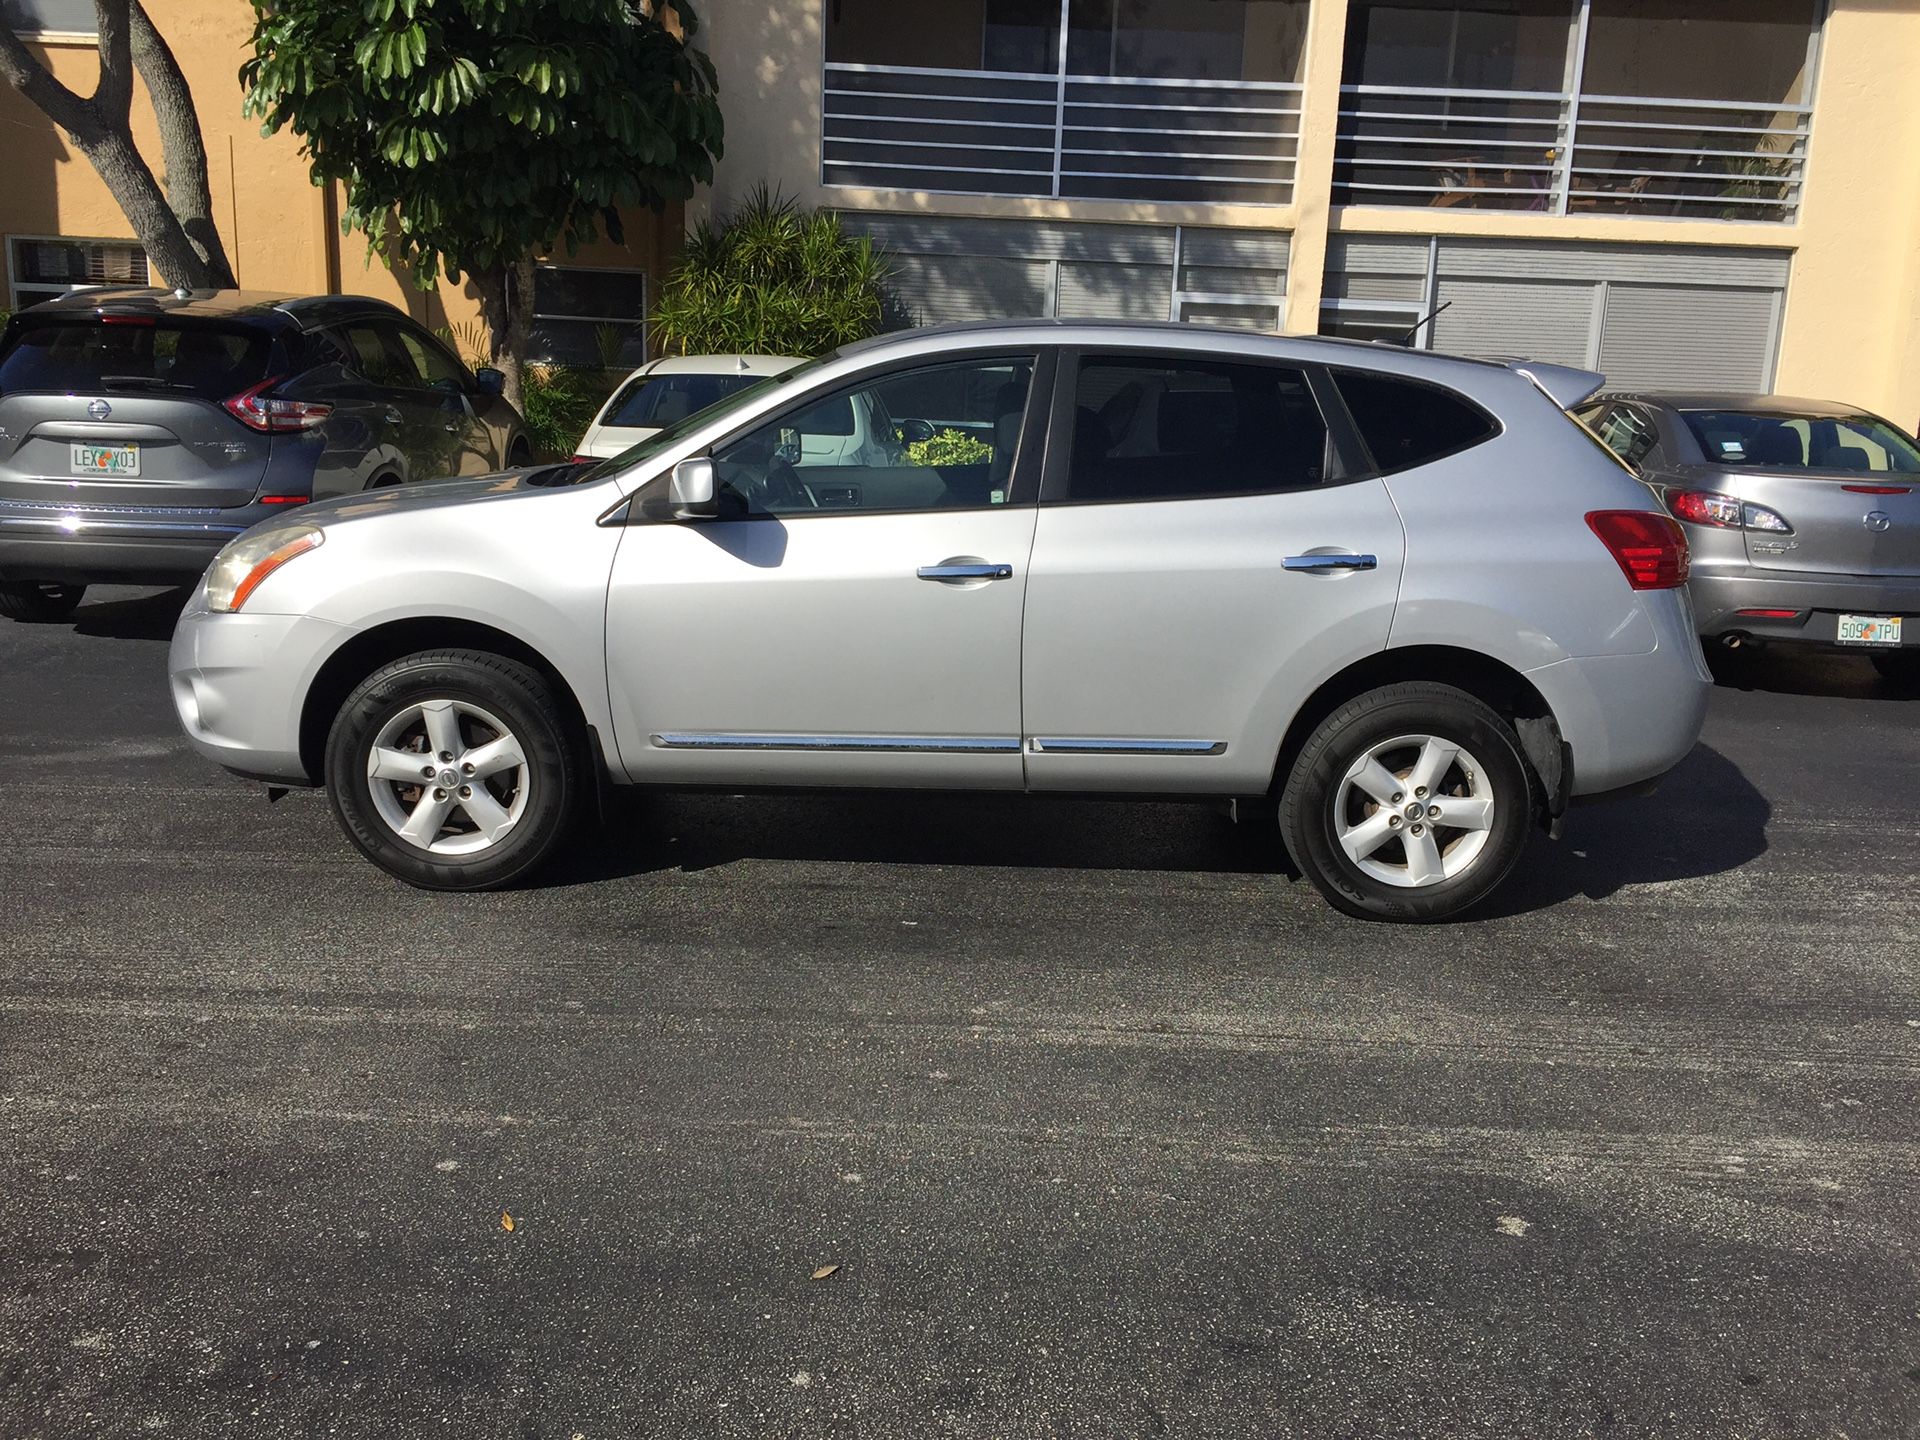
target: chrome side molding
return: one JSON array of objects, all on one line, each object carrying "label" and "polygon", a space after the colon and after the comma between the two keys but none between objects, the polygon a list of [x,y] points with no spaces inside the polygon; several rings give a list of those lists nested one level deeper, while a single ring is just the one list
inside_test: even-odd
[{"label": "chrome side molding", "polygon": [[1184,755],[1218,755],[1226,752],[1228,743],[1221,741],[1182,739],[1097,738],[1036,738],[1029,742],[1033,753],[1085,754]]},{"label": "chrome side molding", "polygon": [[1022,748],[1018,737],[874,736],[819,736],[815,735],[670,732],[651,735],[653,746],[670,749],[894,753],[995,754],[1018,754]]}]

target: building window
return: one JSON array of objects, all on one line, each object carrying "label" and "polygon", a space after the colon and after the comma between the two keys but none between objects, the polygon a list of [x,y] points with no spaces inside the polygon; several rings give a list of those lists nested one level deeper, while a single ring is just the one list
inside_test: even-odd
[{"label": "building window", "polygon": [[14,237],[8,248],[11,308],[20,309],[48,298],[89,287],[105,285],[146,285],[150,283],[146,257],[139,245],[123,240],[84,240],[65,238]]},{"label": "building window", "polygon": [[1349,11],[1335,180],[1335,203],[1783,222],[1795,218],[1804,179],[1824,0],[1354,0]]},{"label": "building window", "polygon": [[541,265],[536,267],[534,313],[528,348],[528,358],[544,363],[616,369],[630,369],[646,361],[647,286],[645,273],[639,270]]},{"label": "building window", "polygon": [[26,37],[38,34],[96,34],[97,27],[93,0],[0,0],[0,18],[12,26],[16,33]]},{"label": "building window", "polygon": [[1120,200],[1280,205],[1291,200],[1301,111],[1301,78],[1309,5],[1306,0],[990,0],[933,7],[900,5],[896,0],[834,0],[828,11],[822,140],[823,183],[876,190]]}]

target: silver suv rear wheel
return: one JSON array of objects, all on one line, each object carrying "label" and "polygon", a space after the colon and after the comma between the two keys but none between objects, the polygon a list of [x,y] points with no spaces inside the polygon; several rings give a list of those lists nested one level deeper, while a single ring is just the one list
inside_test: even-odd
[{"label": "silver suv rear wheel", "polygon": [[1383,687],[1350,700],[1319,724],[1294,763],[1282,797],[1280,820],[1287,846],[1306,876],[1338,909],[1363,918],[1421,922],[1451,919],[1486,898],[1507,877],[1525,845],[1535,807],[1534,784],[1513,728],[1485,703],[1451,686],[1412,681]]}]

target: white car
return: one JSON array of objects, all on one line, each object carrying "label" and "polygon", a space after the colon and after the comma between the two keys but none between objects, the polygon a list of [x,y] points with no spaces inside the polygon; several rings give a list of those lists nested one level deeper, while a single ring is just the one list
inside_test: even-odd
[{"label": "white car", "polygon": [[636,369],[607,400],[588,427],[574,454],[576,459],[610,458],[665,428],[765,378],[785,373],[804,362],[794,357],[751,355],[705,355],[661,358]]}]

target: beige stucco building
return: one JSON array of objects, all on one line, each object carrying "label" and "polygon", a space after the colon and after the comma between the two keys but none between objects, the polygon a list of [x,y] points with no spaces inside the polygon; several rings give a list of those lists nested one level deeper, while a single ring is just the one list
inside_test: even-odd
[{"label": "beige stucco building", "polygon": [[[784,0],[718,0],[699,9],[721,80],[728,143],[715,188],[690,205],[693,220],[724,210],[762,182],[836,211],[887,247],[907,319],[1046,314],[1168,318],[1351,335],[1592,365],[1620,384],[1760,387],[1865,403],[1910,426],[1920,419],[1920,113],[1907,94],[1920,69],[1920,6],[1900,0]],[[357,237],[342,238],[288,137],[265,139],[241,116],[237,72],[252,13],[243,0],[173,0],[152,10],[186,66],[206,131],[222,234],[247,287],[372,291],[436,324],[470,320],[474,304],[457,286],[426,295],[367,261]],[[20,97],[0,90],[6,149],[0,211],[12,305],[79,281],[127,276],[141,264],[125,221],[88,165]],[[648,298],[681,233],[681,215],[632,217],[627,239],[542,270],[542,337],[554,356],[583,356],[601,324],[625,325],[637,354]],[[45,27],[38,51],[75,88],[91,88],[94,60],[86,0],[0,0]]]},{"label": "beige stucco building", "polygon": [[921,319],[1012,313],[1185,318],[1400,339],[1432,308],[1448,306],[1414,343],[1598,366],[1618,384],[1741,386],[1856,400],[1910,425],[1920,421],[1920,105],[1920,7],[1898,0],[1080,0],[797,0],[706,6],[707,40],[725,82],[729,155],[707,207],[722,209],[761,180],[840,211],[894,250],[901,286]]}]

